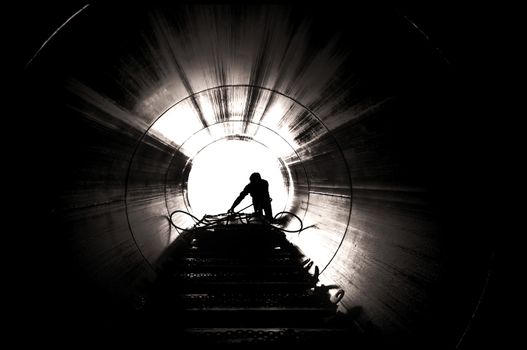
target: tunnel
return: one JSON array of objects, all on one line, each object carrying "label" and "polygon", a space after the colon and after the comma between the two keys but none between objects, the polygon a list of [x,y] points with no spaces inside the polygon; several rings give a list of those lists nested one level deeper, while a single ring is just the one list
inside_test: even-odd
[{"label": "tunnel", "polygon": [[[321,283],[340,285],[345,293],[338,310],[356,315],[356,324],[380,336],[391,346],[419,346],[455,349],[463,341],[484,292],[492,257],[492,243],[477,215],[482,204],[472,164],[479,156],[476,144],[465,148],[463,141],[475,119],[463,105],[463,94],[449,58],[413,21],[394,9],[369,6],[176,4],[111,6],[96,2],[73,9],[25,65],[23,81],[25,136],[31,146],[22,157],[34,201],[32,211],[40,224],[28,232],[35,270],[31,291],[35,310],[47,310],[28,320],[31,327],[44,331],[56,324],[72,334],[111,334],[136,305],[142,286],[155,278],[159,260],[179,235],[168,218],[175,210],[184,210],[196,216],[225,212],[246,183],[251,172],[258,171],[269,181],[275,211],[290,211],[311,228],[286,237],[319,266]],[[190,225],[187,216],[173,217],[178,226]],[[49,324],[46,317],[51,313],[59,319]]]}]

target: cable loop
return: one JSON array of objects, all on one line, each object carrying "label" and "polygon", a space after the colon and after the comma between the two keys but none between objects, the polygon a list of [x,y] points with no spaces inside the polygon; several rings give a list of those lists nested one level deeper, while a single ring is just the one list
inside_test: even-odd
[{"label": "cable loop", "polygon": [[[229,224],[229,222],[233,222],[238,221],[245,225],[252,223],[258,216],[253,214],[241,213],[245,208],[237,212],[223,213],[215,215],[204,215],[203,218],[199,219],[187,211],[181,210],[176,210],[171,213],[169,217],[170,224],[175,227],[178,232],[197,228],[210,229],[223,227]],[[304,228],[302,220],[298,216],[291,212],[283,211],[275,215],[272,221],[269,221],[263,218],[262,223],[272,227],[283,232],[292,233],[298,233],[315,226],[313,225]],[[300,228],[295,230],[289,230],[277,225],[281,218],[281,217],[289,215],[297,219],[300,224]],[[173,216],[178,213],[181,213],[190,216],[194,223],[192,227],[188,228],[184,228],[176,225],[173,220]],[[282,220],[285,222],[288,220]]]}]

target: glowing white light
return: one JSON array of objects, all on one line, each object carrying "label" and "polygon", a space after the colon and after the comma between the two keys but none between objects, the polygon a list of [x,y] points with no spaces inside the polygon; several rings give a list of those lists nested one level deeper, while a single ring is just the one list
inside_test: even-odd
[{"label": "glowing white light", "polygon": [[166,112],[152,127],[152,132],[160,134],[177,145],[180,145],[191,136],[198,131],[203,128],[203,124],[192,105],[187,101],[185,101],[176,105]]},{"label": "glowing white light", "polygon": [[284,103],[275,103],[270,107],[268,109],[262,119],[262,124],[263,124],[270,127],[274,127],[278,125],[280,121],[284,116],[287,112],[288,105]]},{"label": "glowing white light", "polygon": [[216,122],[215,113],[213,103],[213,101],[211,100],[209,95],[202,95],[204,94],[195,96],[196,99],[200,108],[200,110],[207,124],[208,125],[212,124]]},{"label": "glowing white light", "polygon": [[269,147],[274,153],[279,155],[283,159],[288,157],[294,152],[294,148],[295,143],[286,139],[286,138],[279,134],[274,132],[267,128],[263,127],[259,127],[257,132],[254,134],[253,138],[257,141],[262,143]]},{"label": "glowing white light", "polygon": [[[293,188],[287,188],[281,170],[282,166],[277,157],[267,148],[256,142],[236,140],[221,140],[210,145],[197,154],[193,161],[189,176],[187,189],[189,202],[193,214],[199,218],[206,214],[215,214],[227,212],[234,200],[249,182],[249,176],[254,172],[259,172],[263,178],[269,182],[269,192],[272,199],[273,213],[286,210],[288,198],[292,197]],[[247,195],[243,201],[235,209],[240,210],[252,203],[250,195]],[[243,212],[252,213],[254,208],[250,207]]]},{"label": "glowing white light", "polygon": [[299,146],[292,135],[289,130],[288,123],[284,123],[284,118],[287,118],[288,111],[291,112],[295,106],[291,105],[291,101],[285,101],[282,99],[276,102],[270,107],[268,109],[262,119],[261,124],[265,126],[281,135],[288,144],[295,149]]}]

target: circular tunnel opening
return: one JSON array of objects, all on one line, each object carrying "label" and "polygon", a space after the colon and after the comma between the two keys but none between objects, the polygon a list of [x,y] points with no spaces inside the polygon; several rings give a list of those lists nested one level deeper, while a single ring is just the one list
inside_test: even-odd
[{"label": "circular tunnel opening", "polygon": [[[213,143],[200,150],[193,159],[189,160],[190,171],[186,182],[185,197],[188,203],[188,210],[195,216],[200,218],[207,214],[214,214],[225,213],[236,196],[249,181],[249,177],[252,173],[257,172],[270,183],[269,193],[272,199],[272,206],[275,212],[288,210],[289,198],[294,195],[294,188],[287,168],[283,162],[264,145],[251,140],[247,140],[240,136],[231,136]],[[237,209],[243,212],[252,212],[250,198],[246,197],[239,205]]]},{"label": "circular tunnel opening", "polygon": [[[210,88],[190,95],[170,106],[149,126],[137,145],[130,162],[126,183],[126,207],[129,227],[135,242],[149,264],[154,264],[167,246],[177,237],[164,218],[177,210],[192,209],[193,202],[198,203],[197,216],[225,211],[246,183],[249,175],[259,169],[262,175],[269,175],[274,212],[290,211],[313,228],[300,234],[290,234],[288,238],[300,247],[305,254],[317,262],[322,274],[331,263],[346,236],[351,215],[351,183],[348,163],[332,131],[311,111],[296,100],[270,88],[250,85],[231,85]],[[211,165],[233,182],[233,189],[208,182],[201,176],[212,176]],[[152,212],[152,219],[147,226],[143,217],[135,214],[136,210],[144,211],[145,192],[152,195],[148,210]],[[171,218],[177,227],[191,227],[195,223],[189,216],[178,215]],[[152,242],[150,231],[153,226],[165,231],[156,237],[154,246],[149,247],[145,240]],[[213,206],[206,198],[222,192]],[[197,177],[204,179],[193,182],[193,168],[198,165]],[[164,202],[160,201],[161,190],[159,181],[163,181]],[[159,155],[157,142],[166,150],[164,155]],[[249,157],[245,152],[264,152],[257,156]],[[247,168],[241,174],[234,169],[240,166]],[[336,235],[329,243],[324,236]],[[159,157],[154,161],[158,169],[151,169],[154,157]],[[220,162],[229,162],[230,166],[221,166]],[[155,256],[147,249],[155,249]],[[208,158],[203,161],[203,153]],[[227,147],[229,152],[222,152]],[[331,178],[332,184],[326,183]]]}]

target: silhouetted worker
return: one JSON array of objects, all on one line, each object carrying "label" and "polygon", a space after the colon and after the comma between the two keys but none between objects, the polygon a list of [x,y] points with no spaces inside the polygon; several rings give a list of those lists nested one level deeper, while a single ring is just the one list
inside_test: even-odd
[{"label": "silhouetted worker", "polygon": [[247,194],[251,194],[254,209],[256,213],[262,215],[262,211],[266,212],[265,213],[265,218],[269,220],[273,220],[271,204],[271,199],[269,195],[268,188],[268,183],[266,180],[262,179],[259,173],[256,172],[250,175],[250,182],[235,200],[228,212],[233,212],[235,207],[244,199]]}]

